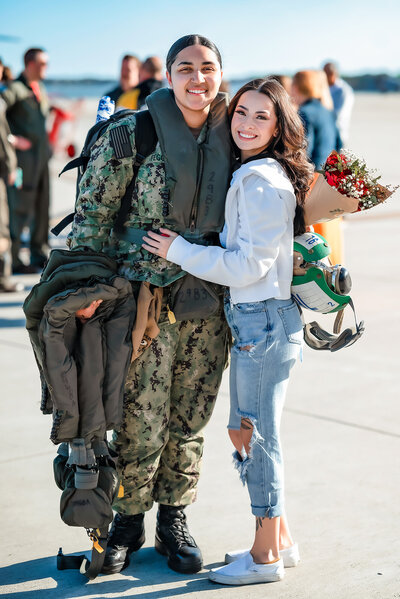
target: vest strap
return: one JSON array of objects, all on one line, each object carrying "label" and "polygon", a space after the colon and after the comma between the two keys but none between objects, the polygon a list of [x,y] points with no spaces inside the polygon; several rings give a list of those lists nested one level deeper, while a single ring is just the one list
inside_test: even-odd
[{"label": "vest strap", "polygon": [[134,244],[141,245],[143,241],[143,236],[147,235],[148,231],[141,229],[137,229],[129,227],[125,227],[121,229],[114,227],[114,232],[118,239]]}]

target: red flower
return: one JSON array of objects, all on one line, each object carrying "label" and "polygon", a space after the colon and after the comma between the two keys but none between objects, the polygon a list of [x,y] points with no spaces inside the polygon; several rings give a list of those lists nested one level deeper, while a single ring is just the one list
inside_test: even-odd
[{"label": "red flower", "polygon": [[326,165],[329,166],[337,166],[338,160],[337,154],[335,153],[333,153],[329,155],[326,161]]},{"label": "red flower", "polygon": [[334,174],[331,172],[326,172],[325,174],[328,184],[332,187],[338,188],[339,182],[338,176]]}]

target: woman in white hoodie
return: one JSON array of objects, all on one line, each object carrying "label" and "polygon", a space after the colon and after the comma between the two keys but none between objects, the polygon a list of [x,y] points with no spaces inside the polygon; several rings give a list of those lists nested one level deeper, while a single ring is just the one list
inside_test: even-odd
[{"label": "woman in white hoodie", "polygon": [[251,550],[231,552],[226,557],[227,565],[210,572],[210,579],[223,584],[247,584],[280,580],[284,574],[284,566],[295,566],[299,560],[298,549],[290,534],[284,511],[282,454],[279,437],[280,420],[290,371],[300,353],[302,341],[302,324],[297,306],[291,298],[294,235],[304,232],[302,207],[313,170],[306,156],[303,127],[284,88],[272,78],[254,80],[242,87],[232,100],[229,109],[232,137],[242,165],[234,172],[226,201],[224,229],[220,236],[221,246],[202,246],[190,243],[170,230],[160,229],[160,234],[149,232],[142,247],[180,265],[182,269],[200,278],[229,287],[225,299],[225,312],[234,340],[231,356],[230,381],[231,411],[228,427],[230,437],[236,449],[234,456],[243,483],[247,484],[256,525],[255,539]]}]

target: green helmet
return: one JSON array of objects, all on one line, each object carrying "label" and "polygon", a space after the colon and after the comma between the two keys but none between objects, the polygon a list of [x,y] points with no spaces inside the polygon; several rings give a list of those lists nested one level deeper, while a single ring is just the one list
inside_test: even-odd
[{"label": "green helmet", "polygon": [[325,314],[341,310],[350,302],[350,296],[346,294],[351,290],[351,278],[347,270],[340,265],[331,266],[326,259],[331,252],[330,246],[322,236],[316,233],[306,233],[294,238],[294,255],[297,265],[295,261],[294,276],[292,282],[292,294],[294,298],[302,307]]},{"label": "green helmet", "polygon": [[356,323],[356,327],[347,329],[339,335],[343,318],[343,310],[349,303],[355,314],[353,302],[348,294],[351,289],[351,278],[347,269],[340,265],[331,265],[328,259],[331,249],[326,240],[320,234],[308,232],[294,238],[294,260],[293,277],[291,291],[293,297],[300,307],[324,314],[338,312],[334,326],[334,335],[324,331],[315,321],[304,325],[304,337],[306,344],[315,349],[323,349],[333,351],[352,344],[360,337],[364,330],[363,322]]}]

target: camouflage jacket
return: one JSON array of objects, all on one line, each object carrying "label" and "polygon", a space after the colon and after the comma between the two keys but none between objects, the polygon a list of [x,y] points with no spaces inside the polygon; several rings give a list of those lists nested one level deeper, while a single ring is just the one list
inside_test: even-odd
[{"label": "camouflage jacket", "polygon": [[[73,225],[67,243],[70,249],[88,247],[93,250],[102,252],[118,261],[120,274],[131,280],[148,281],[157,286],[166,286],[182,276],[181,268],[162,258],[149,253],[139,245],[120,240],[113,234],[112,228],[120,208],[123,195],[133,176],[133,168],[134,156],[123,158],[117,158],[110,142],[110,130],[122,124],[128,126],[131,146],[135,154],[135,117],[129,116],[122,121],[110,126],[92,148],[90,161],[80,183],[80,188]],[[165,177],[165,165],[158,142],[154,153],[147,157],[139,168],[127,223],[128,227],[148,230],[166,226],[162,211],[163,198],[168,194]],[[206,135],[207,129],[205,124],[197,141],[201,144]]]}]

